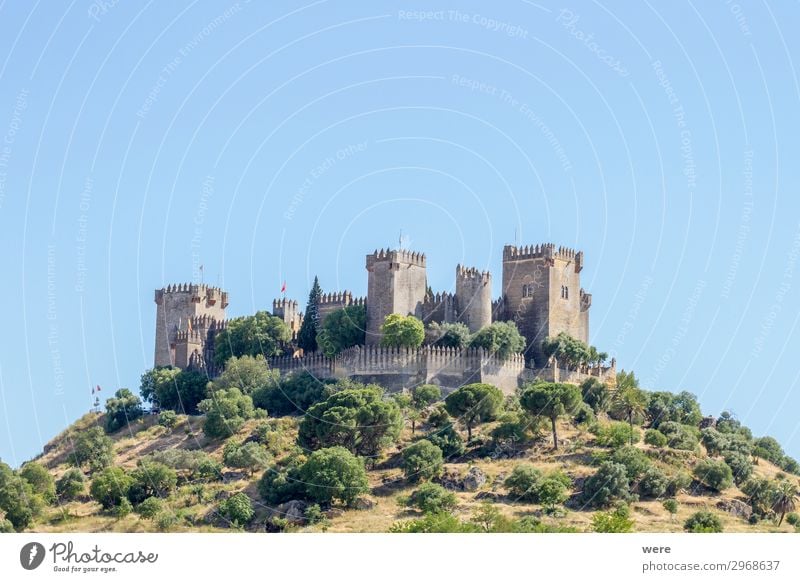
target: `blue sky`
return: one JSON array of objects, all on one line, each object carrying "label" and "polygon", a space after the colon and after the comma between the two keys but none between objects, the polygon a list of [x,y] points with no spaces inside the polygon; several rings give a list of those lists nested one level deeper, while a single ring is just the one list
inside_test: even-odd
[{"label": "blue sky", "polygon": [[502,244],[552,242],[585,250],[584,287],[593,294],[591,341],[638,374],[646,388],[696,392],[705,411],[732,410],[759,435],[772,434],[795,456],[800,456],[798,368],[797,260],[800,256],[798,78],[792,56],[800,54],[797,4],[574,2],[550,7],[532,2],[393,2],[146,3],[74,1],[70,3],[0,2],[0,236],[6,307],[0,343],[0,457],[14,466],[37,453],[45,442],[90,407],[90,386],[101,384],[105,397],[121,386],[137,388],[140,374],[153,364],[154,288],[197,279],[201,263],[206,281],[229,290],[232,317],[269,307],[286,279],[288,296],[304,301],[315,273],[326,291],[366,292],[365,253],[396,244],[401,231],[412,248],[426,252],[433,289],[452,289],[456,263],[490,269],[499,281]]}]

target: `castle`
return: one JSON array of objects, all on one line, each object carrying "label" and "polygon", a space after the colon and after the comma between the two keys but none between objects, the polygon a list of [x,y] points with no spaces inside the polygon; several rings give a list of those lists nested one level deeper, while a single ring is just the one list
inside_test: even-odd
[{"label": "castle", "polygon": [[[305,369],[321,377],[348,377],[381,384],[394,391],[422,383],[436,383],[449,390],[469,382],[489,382],[511,392],[521,383],[538,377],[551,381],[579,381],[591,376],[613,383],[616,364],[567,371],[542,355],[542,341],[563,332],[588,343],[591,296],[579,286],[584,253],[551,244],[519,247],[507,244],[503,250],[501,294],[493,299],[491,273],[457,265],[455,276],[455,292],[434,292],[427,286],[426,255],[404,249],[375,251],[366,256],[367,298],[354,297],[349,290],[322,295],[319,305],[320,326],[328,314],[353,304],[366,306],[366,343],[329,358],[319,353],[273,357],[270,365],[284,373]],[[219,288],[195,284],[179,284],[155,291],[157,310],[155,366],[206,369],[212,376],[214,336],[226,325],[225,312],[229,295]],[[513,321],[527,341],[525,353],[503,360],[478,348],[460,349],[425,346],[415,349],[380,347],[381,327],[386,316],[394,313],[416,316],[426,324],[462,322],[474,333],[495,321]],[[272,314],[284,320],[295,338],[304,318],[296,301],[284,298],[272,302]]]}]

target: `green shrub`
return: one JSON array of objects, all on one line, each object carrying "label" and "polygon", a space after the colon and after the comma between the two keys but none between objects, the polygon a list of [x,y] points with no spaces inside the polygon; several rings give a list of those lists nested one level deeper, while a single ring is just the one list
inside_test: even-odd
[{"label": "green shrub", "polygon": [[218,390],[213,392],[210,398],[206,399],[199,403],[198,408],[207,415],[203,428],[205,434],[211,438],[226,438],[236,433],[246,421],[254,416],[254,407],[251,397],[243,394],[238,388],[231,388],[227,390]]},{"label": "green shrub", "polygon": [[444,403],[438,403],[432,410],[428,416],[427,423],[434,427],[444,427],[451,424],[451,418],[445,407]]},{"label": "green shrub", "polygon": [[445,400],[445,406],[448,413],[455,418],[459,418],[464,424],[467,429],[468,441],[471,440],[473,427],[478,424],[493,420],[497,417],[501,410],[504,400],[502,392],[493,385],[482,383],[475,383],[462,386],[449,394]]},{"label": "green shrub", "polygon": [[202,460],[198,463],[196,472],[195,473],[198,479],[205,482],[217,481],[222,479],[222,464],[209,457]]},{"label": "green shrub", "polygon": [[56,493],[59,498],[64,501],[69,501],[73,500],[82,494],[85,488],[85,479],[83,474],[78,468],[72,468],[65,472],[62,476],[56,483]]},{"label": "green shrub", "polygon": [[638,484],[638,491],[642,497],[656,498],[660,497],[666,493],[670,481],[666,474],[660,469],[654,466],[650,466],[644,472]]},{"label": "green shrub", "polygon": [[273,506],[295,499],[301,499],[306,497],[306,492],[305,485],[301,479],[299,466],[281,467],[276,465],[267,469],[262,476],[258,483],[257,487],[259,494],[268,505]]},{"label": "green shrub", "polygon": [[785,518],[787,523],[790,525],[797,527],[800,523],[800,516],[796,513],[792,512],[787,514]]},{"label": "green shrub", "polygon": [[668,440],[666,436],[657,429],[649,429],[645,431],[644,442],[649,445],[660,448],[667,446]]},{"label": "green shrub", "polygon": [[732,472],[734,481],[739,486],[751,477],[753,470],[753,465],[749,456],[740,452],[732,451],[727,451],[724,456],[724,461],[730,468]]},{"label": "green shrub", "polygon": [[430,442],[439,448],[446,459],[462,456],[466,450],[464,440],[451,424],[448,422],[444,427],[430,434],[426,437]]},{"label": "green shrub", "polygon": [[536,502],[536,498],[535,487],[542,478],[543,472],[530,464],[519,463],[515,466],[511,473],[505,480],[504,485],[513,499],[528,502]]},{"label": "green shrub", "polygon": [[667,499],[662,502],[662,505],[667,512],[672,516],[677,514],[679,506],[677,500],[673,499]]},{"label": "green shrub", "polygon": [[129,425],[129,423],[137,419],[143,415],[143,411],[141,405],[141,399],[125,387],[116,391],[113,397],[109,398],[106,402],[106,431],[110,433],[118,430]]},{"label": "green shrub", "polygon": [[590,405],[584,402],[579,404],[574,414],[573,419],[576,424],[586,424],[588,425],[593,423],[596,421],[596,417],[595,413]]},{"label": "green shrub", "polygon": [[428,480],[441,475],[443,468],[443,457],[441,449],[433,444],[429,441],[423,439],[412,444],[403,450],[402,457],[402,465],[405,476],[411,482],[416,482],[422,480]]},{"label": "green shrub", "polygon": [[155,497],[149,497],[141,502],[135,509],[142,519],[155,519],[158,514],[162,511],[163,507],[162,501]]},{"label": "green shrub", "polygon": [[304,512],[304,516],[308,523],[308,524],[313,525],[326,522],[327,520],[326,516],[318,504],[312,504],[307,507]]},{"label": "green shrub", "polygon": [[122,498],[119,503],[110,508],[110,512],[115,518],[120,519],[125,517],[130,514],[133,510],[133,506],[127,498]]},{"label": "green shrub", "polygon": [[95,471],[108,467],[111,463],[113,458],[113,441],[107,436],[102,428],[96,426],[85,430],[79,431],[72,439],[72,449],[68,454],[68,460],[78,468],[88,464],[90,470]]},{"label": "green shrub", "polygon": [[39,512],[42,504],[40,496],[35,494],[30,483],[20,476],[0,460],[0,521],[7,520],[16,531],[21,531],[28,527]]},{"label": "green shrub", "polygon": [[171,530],[178,524],[179,520],[178,516],[173,512],[169,510],[165,510],[158,514],[155,519],[157,529],[162,532],[166,532]]},{"label": "green shrub", "polygon": [[668,481],[667,488],[665,493],[670,496],[674,496],[691,485],[692,480],[690,475],[684,471],[679,471],[671,476]]},{"label": "green shrub", "polygon": [[612,462],[617,463],[625,467],[628,478],[631,483],[638,479],[646,470],[653,465],[645,453],[641,450],[629,445],[625,445],[614,451],[610,458]]},{"label": "green shrub", "polygon": [[722,523],[718,516],[708,511],[698,511],[689,517],[684,524],[684,530],[690,533],[719,533],[723,531]]},{"label": "green shrub", "polygon": [[42,497],[45,502],[49,504],[54,502],[56,498],[56,489],[54,479],[43,465],[35,462],[26,462],[19,471],[19,476],[26,480],[31,486],[34,492]]},{"label": "green shrub", "polygon": [[108,467],[93,478],[90,488],[90,493],[93,499],[102,505],[104,509],[109,510],[115,506],[120,505],[123,499],[127,500],[128,493],[133,483],[133,479],[121,467]]},{"label": "green shrub", "polygon": [[608,506],[616,500],[627,501],[631,499],[626,466],[608,461],[602,464],[596,473],[588,478],[584,484],[583,497],[586,504],[598,507]]},{"label": "green shrub", "polygon": [[388,347],[407,347],[414,348],[419,347],[423,343],[425,335],[424,324],[418,319],[411,315],[406,316],[396,313],[387,315],[380,329],[381,333],[381,346]]},{"label": "green shrub", "polygon": [[277,384],[269,384],[255,390],[252,395],[253,401],[256,407],[268,410],[271,416],[283,416],[300,413],[305,413],[313,405],[325,399],[326,387],[330,385],[329,381],[320,379],[306,371],[302,371],[287,375]]},{"label": "green shrub", "polygon": [[407,503],[408,506],[417,508],[421,510],[425,513],[434,513],[452,510],[457,504],[456,496],[440,485],[432,483],[424,483],[412,493]]},{"label": "green shrub", "polygon": [[691,451],[695,450],[699,442],[699,431],[696,427],[680,424],[677,422],[670,421],[666,422],[662,422],[657,429],[667,437],[667,443],[669,447],[680,450],[687,450]]},{"label": "green shrub", "polygon": [[245,494],[240,492],[231,496],[221,504],[220,511],[224,515],[231,521],[234,526],[239,527],[243,526],[249,522],[253,517],[255,513],[250,498]]},{"label": "green shrub", "polygon": [[165,410],[160,413],[158,419],[158,424],[166,429],[170,431],[175,427],[178,421],[178,416],[174,411],[170,410]]},{"label": "green shrub", "polygon": [[514,322],[505,322],[499,321],[491,324],[481,329],[472,336],[470,340],[469,346],[482,348],[502,359],[506,359],[514,354],[520,353],[526,348],[526,339],[520,334],[516,325]]},{"label": "green shrub", "polygon": [[242,445],[238,443],[232,442],[227,443],[223,450],[223,460],[225,465],[229,467],[243,469],[250,475],[257,471],[265,469],[272,462],[272,458],[263,445],[251,441]]},{"label": "green shrub", "polygon": [[597,444],[600,446],[616,448],[624,446],[632,442],[637,443],[640,439],[640,432],[638,428],[632,427],[627,422],[613,421],[608,423],[595,425],[592,429],[597,438]]},{"label": "green shrub", "polygon": [[704,459],[695,466],[693,473],[696,479],[705,486],[716,491],[722,491],[733,485],[733,475],[730,467],[724,461],[717,461],[710,459]]},{"label": "green shrub", "polygon": [[599,533],[628,533],[633,531],[634,522],[630,517],[630,511],[628,505],[622,505],[615,509],[607,512],[598,512],[593,515],[592,520],[592,531]]},{"label": "green shrub", "polygon": [[140,461],[138,466],[130,473],[131,481],[127,496],[132,503],[137,504],[149,497],[165,497],[176,488],[177,480],[177,472],[163,464],[149,461]]},{"label": "green shrub", "polygon": [[368,491],[368,480],[363,461],[344,448],[338,446],[319,450],[313,452],[300,470],[300,476],[305,485],[308,497],[321,504],[327,504],[339,500],[350,506],[358,496]]},{"label": "green shrub", "polygon": [[317,341],[320,349],[327,357],[333,357],[349,347],[360,345],[364,345],[366,332],[366,307],[362,305],[352,305],[330,312],[325,318],[322,327],[317,335]]}]

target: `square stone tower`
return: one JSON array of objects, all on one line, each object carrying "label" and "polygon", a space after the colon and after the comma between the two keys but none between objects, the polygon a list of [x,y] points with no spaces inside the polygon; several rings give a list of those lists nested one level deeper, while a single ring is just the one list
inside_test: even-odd
[{"label": "square stone tower", "polygon": [[426,259],[424,254],[401,249],[397,250],[382,249],[366,256],[366,268],[368,272],[367,322],[366,345],[376,345],[380,343],[380,328],[386,316],[393,313],[412,315],[422,319],[423,315],[423,304],[427,290]]},{"label": "square stone tower", "polygon": [[456,300],[458,308],[458,321],[466,324],[472,334],[491,324],[492,318],[492,297],[491,274],[487,271],[479,271],[474,268],[468,268],[458,265],[456,269]]},{"label": "square stone tower", "polygon": [[155,291],[155,302],[157,306],[154,367],[173,366],[186,368],[194,351],[203,354],[208,330],[213,327],[215,322],[223,322],[225,318],[225,309],[228,304],[228,293],[219,288],[195,284],[176,284]]},{"label": "square stone tower", "polygon": [[521,247],[506,245],[503,252],[503,293],[504,319],[515,322],[527,341],[526,359],[533,359],[536,366],[543,366],[545,362],[541,350],[541,343],[547,337],[553,337],[564,331],[575,338],[588,343],[589,328],[588,311],[591,304],[591,296],[580,288],[580,273],[583,267],[583,253],[550,244]]}]

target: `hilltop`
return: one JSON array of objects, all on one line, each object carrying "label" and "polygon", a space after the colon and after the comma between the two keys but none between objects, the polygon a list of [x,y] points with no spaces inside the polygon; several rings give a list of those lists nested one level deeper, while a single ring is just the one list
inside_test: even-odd
[{"label": "hilltop", "polygon": [[[686,394],[645,393],[649,401],[628,420],[614,420],[604,408],[619,418],[620,389],[606,394],[608,404],[592,409],[600,383],[584,383],[581,402],[556,418],[558,450],[554,446],[550,420],[528,415],[518,398],[506,398],[487,419],[476,418],[468,444],[463,419],[448,418],[444,405],[433,401],[415,407],[411,397],[380,395],[379,389],[347,381],[323,385],[316,401],[361,399],[356,406],[380,407],[380,416],[392,429],[369,442],[365,426],[351,425],[335,438],[336,446],[325,448],[325,434],[299,414],[271,415],[251,404],[235,411],[237,398],[259,402],[279,394],[293,401],[297,386],[312,379],[297,377],[273,385],[269,395],[246,396],[238,388],[223,389],[198,406],[207,414],[142,414],[108,433],[109,455],[94,465],[93,459],[75,460],[78,441],[91,433],[102,440],[118,409],[85,415],[47,444],[42,454],[15,473],[0,473],[7,484],[27,479],[38,508],[24,529],[38,532],[259,531],[387,532],[392,531],[602,531],[683,532],[688,519],[700,511],[701,523],[694,531],[757,532],[793,532],[798,519],[793,510],[798,481],[793,461],[775,451],[771,440],[755,439],[730,414],[700,420],[707,428],[647,417],[665,401],[664,418],[695,401]],[[338,497],[326,499],[304,483],[332,469],[342,479],[365,468],[366,483],[346,482]],[[339,454],[333,463],[303,472],[310,459],[326,462],[310,448]],[[226,410],[223,436],[211,436],[207,423],[217,423],[220,410]],[[781,488],[796,492],[786,506],[777,505]],[[52,479],[50,483],[30,467],[43,467]],[[452,445],[449,458],[442,459],[440,450]],[[311,410],[320,417],[329,414],[322,407]],[[122,479],[126,483],[124,492],[113,491]],[[348,430],[363,431],[350,441]],[[606,475],[598,489],[596,474]],[[402,416],[398,424],[392,418],[395,410]],[[77,483],[70,491],[68,473]],[[76,463],[84,479],[76,478]]]}]

